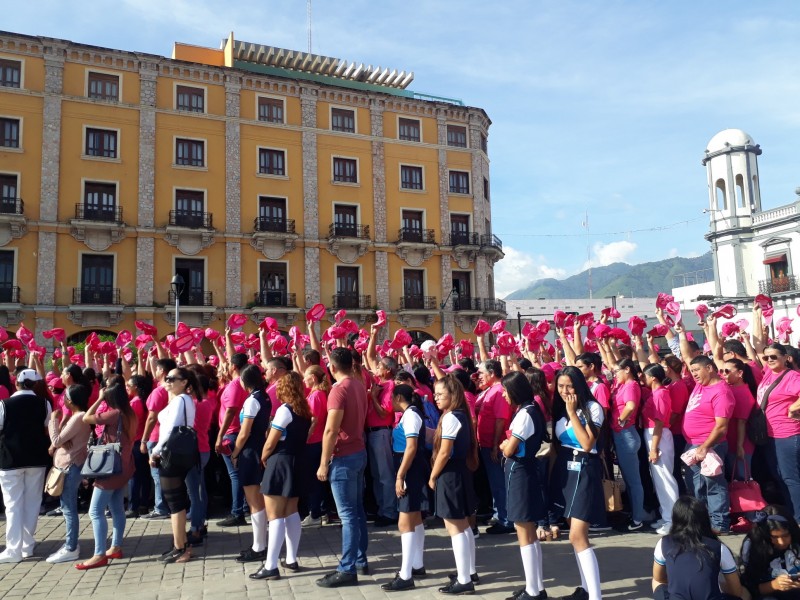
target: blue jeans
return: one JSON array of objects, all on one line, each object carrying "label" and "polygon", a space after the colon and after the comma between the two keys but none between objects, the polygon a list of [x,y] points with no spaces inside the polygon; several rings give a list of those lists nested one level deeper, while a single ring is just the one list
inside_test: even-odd
[{"label": "blue jeans", "polygon": [[190,500],[189,520],[193,531],[198,532],[204,526],[206,517],[208,500],[206,490],[204,471],[210,457],[210,452],[200,452],[200,464],[189,471],[185,479],[185,482]]},{"label": "blue jeans", "polygon": [[638,452],[641,446],[641,438],[635,427],[629,427],[619,432],[613,430],[613,437],[619,466],[621,470],[631,504],[633,522],[641,522],[647,519],[648,515],[644,509],[644,493],[640,476]]},{"label": "blue jeans", "polygon": [[[226,465],[231,484],[232,496],[232,503],[231,514],[237,516],[244,516],[245,508],[245,497],[242,485],[240,484],[238,476],[238,471],[229,456],[223,454],[223,459]],[[238,434],[227,434],[223,436],[223,440],[229,440],[233,449]]]},{"label": "blue jeans", "polygon": [[330,464],[328,477],[342,526],[342,553],[337,572],[355,573],[356,569],[367,565],[366,554],[368,543],[366,515],[363,504],[364,476],[367,459],[366,451],[362,450],[354,454],[333,458]]},{"label": "blue jeans", "polygon": [[93,529],[95,543],[94,556],[105,555],[107,548],[108,525],[105,514],[106,506],[110,509],[112,516],[113,531],[112,538],[112,546],[121,546],[124,534],[126,521],[123,503],[125,487],[114,490],[102,490],[95,487],[92,496],[89,511]]},{"label": "blue jeans", "polygon": [[[507,506],[506,485],[502,463],[500,462],[495,463],[491,457],[491,448],[479,447],[480,457],[483,462],[493,500],[493,516],[503,526],[510,527],[514,525],[507,518]],[[502,458],[502,454],[498,452],[498,456]]]},{"label": "blue jeans", "polygon": [[64,516],[66,532],[66,540],[65,544],[68,551],[73,551],[77,548],[79,533],[78,492],[82,480],[81,473],[82,465],[78,465],[72,464],[65,474],[63,489],[60,499],[60,505]]},{"label": "blue jeans", "polygon": [[[162,515],[169,515],[170,513],[166,503],[163,498],[160,480],[159,469],[150,467],[150,474],[154,484],[154,494],[155,502],[154,511]],[[148,454],[152,453],[152,449],[156,446],[156,442],[147,442],[146,446],[148,450]]]},{"label": "blue jeans", "polygon": [[800,521],[800,436],[794,436],[789,438],[769,438],[765,448],[767,461],[772,477],[776,480],[783,495],[784,503],[788,510],[793,513],[795,520]]},{"label": "blue jeans", "polygon": [[[705,477],[700,473],[701,465],[697,464],[686,467],[687,476],[686,480],[687,490],[696,498],[704,502],[708,509],[712,526],[715,530],[726,531],[730,529],[730,505],[728,485],[724,472],[714,477]],[[712,448],[724,463],[728,452],[728,446],[727,441],[723,441]],[[688,443],[686,451],[697,447],[700,445]]]},{"label": "blue jeans", "polygon": [[309,512],[312,518],[320,518],[325,512],[325,499],[326,493],[325,484],[316,478],[316,469],[320,464],[322,449],[322,442],[307,444],[305,448],[305,452],[307,464],[313,475],[310,480],[310,487],[308,495],[308,506]]},{"label": "blue jeans", "polygon": [[379,516],[391,519],[398,519],[397,502],[395,487],[395,475],[391,445],[391,429],[382,429],[377,431],[367,432],[366,437],[369,465],[373,481],[373,490],[378,508],[377,512]]}]

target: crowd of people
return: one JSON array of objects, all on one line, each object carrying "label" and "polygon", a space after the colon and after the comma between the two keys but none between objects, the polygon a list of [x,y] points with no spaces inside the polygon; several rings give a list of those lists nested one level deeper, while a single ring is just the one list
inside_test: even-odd
[{"label": "crowd of people", "polygon": [[[97,569],[123,557],[122,539],[127,518],[171,519],[172,539],[160,561],[186,563],[207,535],[208,494],[205,472],[213,458],[222,457],[230,486],[230,515],[218,523],[220,527],[246,526],[249,512],[253,541],[236,560],[261,564],[249,578],[273,580],[300,569],[298,554],[303,528],[320,526],[335,513],[343,529],[339,567],[316,582],[321,588],[354,585],[369,571],[366,495],[374,502],[375,526],[398,526],[401,559],[396,576],[380,586],[390,592],[413,589],[424,575],[426,517],[441,518],[451,541],[455,571],[438,591],[449,595],[473,594],[480,582],[474,542],[480,534],[475,510],[485,493],[493,516],[483,535],[517,534],[524,584],[512,599],[545,599],[542,542],[558,538],[566,527],[582,583],[567,599],[601,599],[601,572],[588,535],[609,528],[609,517],[621,509],[615,501],[616,471],[622,475],[628,531],[651,527],[663,536],[654,550],[653,589],[655,598],[800,598],[800,351],[789,344],[790,322],[778,322],[778,342],[771,339],[773,309],[769,297],[756,297],[751,320],[736,320],[733,306],[695,309],[706,343],[695,342],[674,299],[661,293],[654,308],[659,324],[645,333],[646,321],[631,317],[627,331],[615,325],[620,313],[609,307],[600,316],[554,313],[552,321],[529,323],[514,337],[504,321],[476,323],[473,340],[455,341],[450,333],[417,346],[402,328],[386,337],[386,314],[379,310],[369,330],[361,329],[340,310],[320,336],[321,304],[309,310],[306,333],[294,326],[285,337],[268,316],[255,334],[243,334],[244,315],[231,315],[223,332],[179,326],[162,340],[153,324],[137,321],[137,335],[122,330],[112,342],[89,333],[82,353],[67,344],[63,329],[42,332],[55,343],[51,355],[23,325],[10,340],[5,330],[0,378],[0,482],[6,514],[6,545],[0,563],[16,563],[32,555],[43,489],[59,498],[65,525],[65,544],[45,559],[51,563],[73,563],[78,570]],[[95,541],[92,556],[80,561],[78,498],[82,482],[93,482],[89,512]],[[719,538],[732,532],[748,532],[738,560]],[[748,504],[740,502],[741,486],[731,482],[746,482]],[[113,524],[109,546],[107,513]]]}]

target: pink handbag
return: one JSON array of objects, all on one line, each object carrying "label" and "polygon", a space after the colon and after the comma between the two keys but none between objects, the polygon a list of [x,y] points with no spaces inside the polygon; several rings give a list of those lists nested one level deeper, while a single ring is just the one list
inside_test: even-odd
[{"label": "pink handbag", "polygon": [[[731,513],[741,513],[760,510],[764,508],[767,504],[763,498],[759,484],[751,478],[748,467],[745,462],[745,481],[732,480],[729,484],[730,510]],[[733,472],[736,473],[736,464],[735,462]]]}]

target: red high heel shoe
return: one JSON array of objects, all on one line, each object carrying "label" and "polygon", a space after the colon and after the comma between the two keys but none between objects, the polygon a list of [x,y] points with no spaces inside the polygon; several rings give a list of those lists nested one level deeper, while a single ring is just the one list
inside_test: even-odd
[{"label": "red high heel shoe", "polygon": [[108,560],[115,559],[119,559],[123,558],[123,553],[121,549],[118,550],[114,552],[107,552],[105,556]]},{"label": "red high heel shoe", "polygon": [[90,564],[88,563],[79,563],[75,564],[75,568],[82,571],[84,570],[88,570],[101,567],[104,567],[108,565],[109,561],[108,557],[104,556],[102,559],[95,563]]}]

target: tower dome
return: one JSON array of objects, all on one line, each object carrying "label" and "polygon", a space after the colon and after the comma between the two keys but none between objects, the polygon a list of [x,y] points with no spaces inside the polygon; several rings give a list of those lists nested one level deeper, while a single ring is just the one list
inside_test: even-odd
[{"label": "tower dome", "polygon": [[751,136],[742,130],[733,128],[734,129],[725,129],[714,135],[708,143],[706,153],[714,153],[732,147],[754,146],[755,144]]}]

